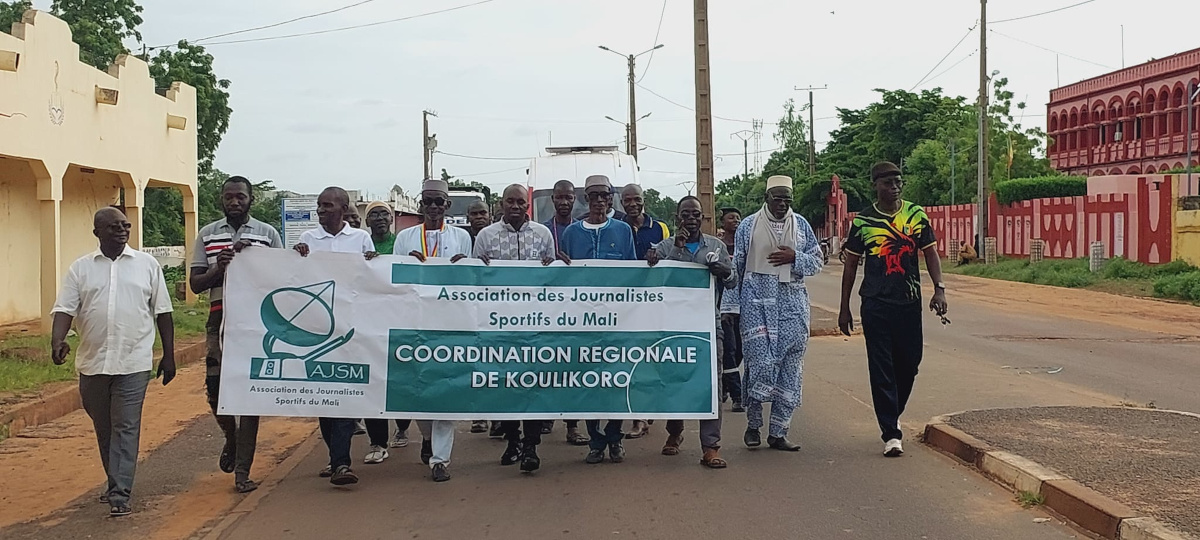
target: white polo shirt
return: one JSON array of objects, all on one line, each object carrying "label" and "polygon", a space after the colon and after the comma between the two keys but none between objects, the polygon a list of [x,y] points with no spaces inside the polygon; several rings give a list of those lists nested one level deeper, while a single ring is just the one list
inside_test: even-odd
[{"label": "white polo shirt", "polygon": [[161,266],[152,256],[126,246],[123,252],[113,261],[98,250],[74,261],[65,276],[52,312],[71,315],[81,337],[74,364],[81,375],[122,375],[150,371],[153,366],[153,348],[155,337],[155,320],[158,315],[172,312],[173,308]]},{"label": "white polo shirt", "polygon": [[319,227],[305,231],[300,236],[299,243],[307,244],[310,250],[315,252],[364,253],[376,250],[369,233],[362,229],[358,229],[345,224],[342,229],[337,235],[332,235],[322,227]]}]

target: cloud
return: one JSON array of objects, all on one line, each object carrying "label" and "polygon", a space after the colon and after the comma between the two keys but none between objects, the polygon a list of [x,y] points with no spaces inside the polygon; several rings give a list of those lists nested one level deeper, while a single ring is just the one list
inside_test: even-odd
[{"label": "cloud", "polygon": [[328,124],[312,122],[303,122],[287,126],[286,130],[293,133],[309,135],[342,134],[346,132],[345,126],[338,124]]}]

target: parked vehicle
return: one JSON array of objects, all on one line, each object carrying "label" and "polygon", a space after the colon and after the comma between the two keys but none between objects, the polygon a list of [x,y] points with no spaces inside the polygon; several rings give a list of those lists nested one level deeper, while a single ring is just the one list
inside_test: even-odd
[{"label": "parked vehicle", "polygon": [[[550,147],[545,150],[550,155],[533,158],[527,171],[531,218],[538,222],[544,222],[552,218],[555,212],[552,196],[554,184],[561,180],[570,180],[575,187],[576,199],[572,215],[577,216],[587,213],[587,202],[583,192],[584,182],[587,177],[593,175],[606,175],[614,188],[614,195],[627,184],[640,184],[637,164],[633,157],[618,151],[617,146],[576,146],[572,147]],[[620,202],[614,201],[618,207]]]},{"label": "parked vehicle", "polygon": [[831,239],[829,236],[820,240],[820,245],[822,252],[823,259],[823,263],[827,265],[830,259]]},{"label": "parked vehicle", "polygon": [[454,187],[452,186],[448,195],[451,205],[445,215],[445,220],[447,224],[464,228],[470,227],[467,215],[468,209],[474,202],[486,202],[485,195],[474,188],[466,187]]}]

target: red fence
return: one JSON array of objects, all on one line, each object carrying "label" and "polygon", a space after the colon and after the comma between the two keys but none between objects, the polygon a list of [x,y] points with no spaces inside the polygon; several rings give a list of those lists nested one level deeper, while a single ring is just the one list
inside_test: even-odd
[{"label": "red fence", "polygon": [[[1095,241],[1103,241],[1107,257],[1122,257],[1150,264],[1164,263],[1172,260],[1171,239],[1172,182],[1170,176],[1152,175],[1131,179],[1129,192],[1021,201],[1002,207],[992,198],[989,207],[989,235],[997,238],[997,250],[1002,256],[1024,257],[1029,255],[1031,238],[1045,241],[1045,258],[1075,258],[1087,256],[1090,244]],[[975,204],[925,208],[938,238],[937,250],[945,256],[951,250],[956,250],[960,240],[972,241],[975,221]],[[845,194],[830,195],[829,216],[845,216],[841,224],[830,223],[830,232],[843,228],[847,231],[851,214],[836,208],[837,203],[845,204]],[[835,192],[841,191],[835,184]]]}]

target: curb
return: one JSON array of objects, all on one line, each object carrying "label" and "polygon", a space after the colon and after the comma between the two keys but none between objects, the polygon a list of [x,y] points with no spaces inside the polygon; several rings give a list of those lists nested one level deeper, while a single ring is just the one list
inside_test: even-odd
[{"label": "curb", "polygon": [[320,441],[320,437],[314,436],[315,429],[306,439],[293,449],[291,453],[282,461],[260,485],[258,489],[249,494],[210,530],[201,537],[205,540],[219,540],[243,517],[256,509],[262,500],[272,492],[282,481],[289,474],[311,453]]},{"label": "curb", "polygon": [[[14,437],[23,430],[50,422],[82,408],[82,404],[77,387],[69,387],[0,415],[0,432],[7,437]],[[176,364],[178,368],[203,360],[206,353],[206,347],[203,338],[197,342],[183,345],[176,353]]]},{"label": "curb", "polygon": [[1151,517],[1142,515],[1125,505],[1117,502],[1053,470],[1020,456],[1000,450],[948,424],[951,415],[942,415],[932,419],[925,429],[923,442],[939,451],[948,454],[973,467],[992,479],[1018,492],[1027,492],[1043,496],[1043,506],[1069,520],[1079,527],[1107,539],[1116,540],[1188,540],[1192,538],[1173,530]]}]

